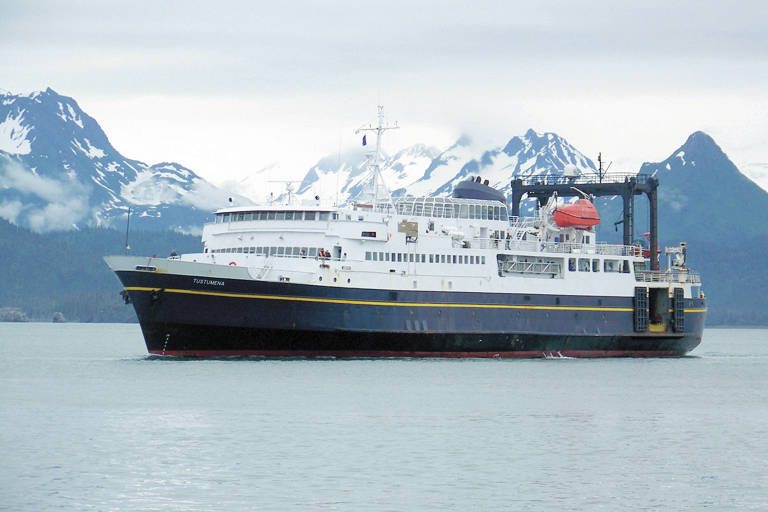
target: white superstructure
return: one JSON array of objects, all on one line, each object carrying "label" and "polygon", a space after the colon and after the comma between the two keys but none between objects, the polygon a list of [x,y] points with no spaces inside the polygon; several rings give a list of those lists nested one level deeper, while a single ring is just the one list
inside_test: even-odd
[{"label": "white superstructure", "polygon": [[[664,272],[646,271],[646,260],[639,247],[596,243],[594,229],[561,228],[552,221],[551,205],[541,209],[537,217],[511,218],[505,203],[499,200],[432,197],[392,199],[381,182],[378,156],[383,132],[393,127],[384,126],[380,108],[378,126],[360,129],[377,133],[376,150],[369,155],[372,188],[367,201],[345,206],[333,206],[317,201],[291,202],[231,207],[217,210],[213,222],[205,224],[202,237],[203,253],[181,255],[182,260],[221,266],[245,267],[252,279],[328,286],[409,290],[504,293],[525,293],[593,296],[630,296],[638,280],[648,287],[669,287],[670,281],[684,289],[685,297],[698,297],[700,292],[698,275],[688,271],[683,262]],[[224,269],[211,274],[227,275]]]}]

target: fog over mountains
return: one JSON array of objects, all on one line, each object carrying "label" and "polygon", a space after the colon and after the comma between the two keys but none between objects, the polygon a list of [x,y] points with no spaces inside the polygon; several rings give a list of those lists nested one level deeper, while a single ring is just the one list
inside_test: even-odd
[{"label": "fog over mountains", "polygon": [[[168,162],[151,165],[123,156],[111,143],[96,121],[81,110],[75,100],[48,89],[26,95],[0,94],[0,218],[38,232],[69,230],[87,226],[124,227],[128,207],[132,208],[132,223],[140,228],[197,232],[215,209],[229,205],[231,194],[213,185],[179,163]],[[449,195],[456,184],[470,176],[480,176],[509,196],[511,178],[561,175],[566,167],[583,175],[597,175],[596,163],[555,133],[530,130],[495,147],[484,147],[473,142],[470,136],[463,136],[446,149],[417,144],[383,157],[383,178],[394,195]],[[661,222],[678,217],[671,227],[686,227],[689,236],[702,228],[699,206],[709,204],[713,195],[741,201],[755,220],[759,219],[766,192],[744,177],[710,137],[698,131],[665,162],[643,164],[642,171],[661,177]],[[319,197],[343,203],[361,196],[370,181],[366,167],[366,152],[373,145],[322,158],[308,170],[296,191],[299,198]],[[603,200],[599,203],[605,208],[601,233],[611,238],[614,217],[619,218],[616,201]],[[636,226],[644,226],[643,208],[640,204]],[[250,199],[234,195],[235,204],[248,204]],[[717,223],[726,223],[725,216],[718,216]],[[764,228],[747,228],[750,233]]]},{"label": "fog over mountains", "polygon": [[50,88],[27,95],[0,94],[0,217],[37,232],[69,230],[84,226],[124,226],[128,208],[132,208],[132,223],[148,229],[197,230],[213,209],[227,205],[229,195],[211,184],[180,164],[168,162],[151,165],[125,157],[111,145],[106,135],[95,120],[82,111],[74,99],[60,95]]}]

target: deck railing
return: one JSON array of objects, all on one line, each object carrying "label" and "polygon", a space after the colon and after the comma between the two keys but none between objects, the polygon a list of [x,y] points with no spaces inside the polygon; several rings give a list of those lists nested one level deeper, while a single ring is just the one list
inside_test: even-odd
[{"label": "deck railing", "polygon": [[522,180],[523,184],[528,186],[533,185],[573,185],[584,184],[607,183],[624,183],[634,179],[638,183],[647,183],[650,176],[647,174],[625,173],[616,172],[603,174],[600,178],[597,173],[586,174],[576,177],[568,177],[557,175],[524,177]]},{"label": "deck railing", "polygon": [[[509,239],[505,240],[474,238],[469,243],[469,247],[483,249],[500,249],[516,251],[567,254],[581,254],[613,256],[640,256],[640,248],[630,245],[590,244],[559,242],[540,242],[536,240],[523,240]],[[453,247],[459,247],[464,243],[456,240]]]},{"label": "deck railing", "polygon": [[662,271],[642,270],[636,270],[636,280],[642,282],[674,282],[685,283],[700,284],[700,277],[698,273],[689,271],[675,270]]}]

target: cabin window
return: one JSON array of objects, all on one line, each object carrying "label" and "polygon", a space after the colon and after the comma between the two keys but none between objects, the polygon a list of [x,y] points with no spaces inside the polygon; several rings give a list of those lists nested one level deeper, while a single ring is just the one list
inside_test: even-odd
[{"label": "cabin window", "polygon": [[421,254],[421,263],[425,263],[426,261],[426,257],[425,257],[426,255],[425,254]]},{"label": "cabin window", "polygon": [[592,262],[592,272],[599,272],[600,270],[600,260],[597,259],[593,259]]},{"label": "cabin window", "polygon": [[397,253],[397,262],[402,262],[402,253]]},{"label": "cabin window", "polygon": [[224,223],[229,222],[230,213],[226,213],[224,214],[223,215],[223,221]]},{"label": "cabin window", "polygon": [[622,273],[630,273],[630,269],[629,260],[625,260],[627,259],[621,261],[623,262],[622,269]]},{"label": "cabin window", "polygon": [[429,263],[434,263],[434,256],[435,255],[431,254],[429,256]]},{"label": "cabin window", "polygon": [[384,254],[383,252],[379,252],[378,254],[379,258],[379,261],[384,261]]},{"label": "cabin window", "polygon": [[568,263],[568,270],[571,271],[571,272],[576,271],[576,259],[574,258],[569,258]]},{"label": "cabin window", "polygon": [[298,247],[293,247],[292,252],[293,256],[299,256],[301,253],[301,249]]},{"label": "cabin window", "polygon": [[252,246],[252,247],[249,248],[249,253],[251,254],[255,254],[255,250],[256,248]]},{"label": "cabin window", "polygon": [[443,254],[441,255],[440,256],[440,263],[445,263],[445,255]]},{"label": "cabin window", "polygon": [[294,212],[290,211],[286,211],[288,212],[285,212],[285,220],[293,220],[294,218]]},{"label": "cabin window", "polygon": [[280,256],[284,256],[285,254],[285,247],[278,247],[277,250],[277,255]]},{"label": "cabin window", "polygon": [[619,270],[619,264],[618,260],[614,260],[606,259],[603,263],[603,268],[604,272],[618,272]]},{"label": "cabin window", "polygon": [[311,247],[309,250],[309,256],[314,257],[316,257],[318,253],[318,249],[315,247]]},{"label": "cabin window", "polygon": [[584,239],[586,244],[589,244],[590,242],[590,237],[587,235],[585,235]]},{"label": "cabin window", "polygon": [[389,260],[387,261],[395,262],[396,260],[396,253],[391,253],[391,256]]},{"label": "cabin window", "polygon": [[578,271],[581,272],[589,272],[590,270],[590,259],[580,258],[578,260]]},{"label": "cabin window", "polygon": [[285,220],[285,216],[286,212],[282,211],[278,211],[277,213],[276,211],[276,219],[274,220]]},{"label": "cabin window", "polygon": [[316,216],[316,212],[312,211],[306,211],[308,212],[304,212],[304,220],[315,220]]},{"label": "cabin window", "polygon": [[469,255],[470,260],[469,264],[475,264],[475,257],[471,255],[470,257]]},{"label": "cabin window", "polygon": [[452,255],[452,263],[455,264],[457,263],[457,257],[456,255]]},{"label": "cabin window", "polygon": [[327,221],[329,218],[329,213],[327,212],[319,212],[319,220],[322,221]]},{"label": "cabin window", "polygon": [[365,254],[365,259],[368,261],[372,260],[372,255],[370,251],[366,251]]}]

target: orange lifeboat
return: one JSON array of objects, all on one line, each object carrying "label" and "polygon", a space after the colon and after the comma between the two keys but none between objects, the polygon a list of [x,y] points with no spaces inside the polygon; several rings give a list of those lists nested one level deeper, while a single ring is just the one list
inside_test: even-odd
[{"label": "orange lifeboat", "polygon": [[554,210],[553,215],[556,224],[560,227],[570,227],[580,229],[588,229],[593,226],[599,224],[600,220],[597,210],[589,200],[584,199],[580,199],[573,203],[559,207]]}]

